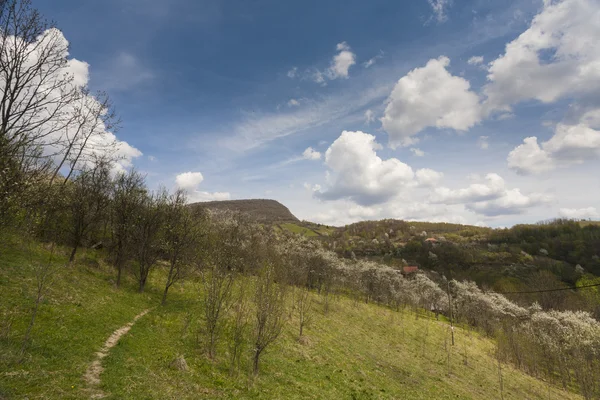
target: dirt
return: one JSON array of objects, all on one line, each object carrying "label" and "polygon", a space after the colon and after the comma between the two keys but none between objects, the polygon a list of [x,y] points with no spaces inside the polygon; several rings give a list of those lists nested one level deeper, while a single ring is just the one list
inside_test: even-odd
[{"label": "dirt", "polygon": [[106,394],[99,388],[101,381],[100,376],[104,369],[102,365],[102,359],[107,356],[111,348],[115,346],[123,335],[127,334],[137,320],[147,314],[150,310],[146,309],[135,317],[132,321],[125,325],[114,331],[106,341],[101,349],[95,355],[95,360],[91,363],[83,377],[87,387],[91,393],[90,398],[93,399],[97,399],[106,397]]}]

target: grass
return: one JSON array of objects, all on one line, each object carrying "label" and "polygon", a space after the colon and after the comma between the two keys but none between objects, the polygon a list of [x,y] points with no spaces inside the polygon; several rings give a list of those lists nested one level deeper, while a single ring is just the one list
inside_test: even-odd
[{"label": "grass", "polygon": [[[447,323],[405,311],[398,312],[377,305],[358,303],[343,296],[330,300],[327,313],[322,298],[314,294],[314,316],[301,343],[297,338],[298,322],[296,316],[292,314],[280,338],[265,354],[258,379],[248,379],[246,359],[240,374],[233,378],[228,375],[228,345],[221,340],[215,361],[206,359],[197,335],[202,324],[198,285],[191,281],[171,289],[166,307],[157,307],[138,321],[103,361],[102,390],[112,399],[185,399],[208,398],[239,399],[392,399],[467,399],[500,398],[498,371],[494,356],[494,343],[476,332],[455,328],[456,346],[449,346],[449,332]],[[61,253],[56,262],[58,270],[51,290],[41,307],[25,360],[18,365],[14,360],[20,346],[33,301],[30,296],[33,279],[29,265],[48,259],[48,252],[39,246],[24,248],[14,239],[0,250],[0,310],[4,323],[10,319],[14,321],[8,338],[0,338],[0,398],[61,399],[90,397],[83,385],[82,375],[98,350],[112,331],[128,322],[141,311],[159,304],[163,273],[157,270],[152,277],[147,293],[137,294],[132,279],[119,291],[112,284],[114,272],[102,263],[94,253],[83,254],[78,265],[65,267],[66,254]],[[574,399],[579,397],[503,365],[504,399]],[[171,368],[169,363],[182,354],[190,367],[187,372]]]},{"label": "grass", "polygon": [[279,224],[280,228],[288,231],[294,233],[306,236],[307,237],[313,237],[318,236],[320,235],[313,230],[309,228],[303,227],[299,225],[292,223],[281,223],[283,224]]},{"label": "grass", "polygon": [[117,291],[111,281],[115,274],[98,260],[93,252],[79,254],[79,264],[67,267],[67,252],[63,249],[58,250],[53,263],[56,269],[48,292],[40,306],[29,344],[22,362],[17,363],[23,338],[34,305],[35,277],[33,270],[35,263],[46,263],[50,257],[50,252],[39,245],[25,246],[16,238],[9,238],[0,248],[0,329],[3,334],[0,338],[0,398],[59,398],[64,399],[85,397],[82,391],[82,376],[95,353],[114,330],[128,322],[142,310],[158,302],[159,293],[152,289],[146,294],[135,294],[133,280],[127,280],[123,288]]}]

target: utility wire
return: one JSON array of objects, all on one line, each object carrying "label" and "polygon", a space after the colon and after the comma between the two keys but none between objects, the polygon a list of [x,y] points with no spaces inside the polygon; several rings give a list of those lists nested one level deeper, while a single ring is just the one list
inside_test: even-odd
[{"label": "utility wire", "polygon": [[595,283],[597,284],[592,284],[588,285],[572,287],[561,288],[551,289],[542,290],[528,291],[524,291],[502,292],[496,292],[494,293],[503,294],[527,294],[534,293],[553,292],[557,291],[574,290],[586,288],[596,287],[600,286],[600,283]]}]

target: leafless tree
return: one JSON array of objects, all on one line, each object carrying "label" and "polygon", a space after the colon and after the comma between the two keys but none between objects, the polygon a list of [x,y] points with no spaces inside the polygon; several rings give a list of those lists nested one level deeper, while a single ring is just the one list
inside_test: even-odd
[{"label": "leafless tree", "polygon": [[[106,138],[107,131],[117,128],[118,120],[108,96],[102,92],[94,96],[86,89],[87,82],[75,73],[78,69],[85,68],[83,64],[69,58],[68,43],[61,31],[46,21],[32,5],[30,0],[2,0],[0,4],[0,216],[5,221],[16,198],[20,200],[22,208],[39,207],[38,198],[26,195],[28,188],[43,183],[51,187],[60,173],[64,173],[63,187],[74,172],[97,157],[115,154],[116,144],[112,137]],[[56,211],[50,209],[41,225],[45,226]],[[42,205],[46,205],[48,198],[41,198]]]},{"label": "leafless tree", "polygon": [[302,338],[303,334],[303,328],[312,321],[313,313],[313,302],[308,288],[301,288],[296,296],[295,300],[295,304],[298,315],[299,323],[299,338]]},{"label": "leafless tree", "polygon": [[202,270],[203,296],[203,304],[204,310],[206,335],[207,339],[206,344],[206,350],[209,358],[214,359],[216,355],[216,346],[218,337],[222,326],[223,316],[230,304],[234,277],[233,272],[219,266],[217,263],[211,262]]},{"label": "leafless tree", "polygon": [[89,232],[102,218],[106,217],[106,212],[110,203],[111,178],[110,177],[110,162],[106,159],[99,157],[91,167],[86,166],[73,180],[69,188],[70,193],[69,200],[69,231],[72,248],[69,261],[73,263],[77,251],[85,237]]},{"label": "leafless tree", "polygon": [[269,261],[265,261],[256,281],[256,289],[254,298],[256,313],[254,336],[253,374],[256,376],[259,372],[259,366],[260,358],[266,348],[278,338],[283,328],[285,320],[286,287],[282,284],[277,282],[277,270],[275,264]]},{"label": "leafless tree", "polygon": [[138,267],[134,269],[134,273],[138,281],[139,287],[139,292],[143,292],[150,272],[157,262],[161,254],[161,240],[162,228],[164,221],[164,212],[167,194],[163,189],[158,192],[144,195],[134,222],[133,236],[134,240],[134,252]]},{"label": "leafless tree", "polygon": [[[23,360],[26,350],[30,340],[32,331],[34,326],[39,308],[42,301],[46,295],[51,284],[52,277],[53,277],[56,270],[54,263],[54,257],[55,249],[52,243],[49,253],[48,258],[45,262],[31,262],[31,264],[34,269],[36,281],[34,300],[34,304],[31,316],[22,344],[19,357],[19,363]],[[30,254],[33,254],[33,250],[30,248]]]},{"label": "leafless tree", "polygon": [[247,297],[246,284],[244,281],[240,281],[238,286],[232,308],[233,312],[233,322],[231,330],[230,345],[230,375],[234,375],[239,371],[240,367],[241,357],[246,345],[246,335],[249,323],[250,305]]},{"label": "leafless tree", "polygon": [[242,245],[242,237],[239,232],[243,229],[243,222],[234,216],[228,215],[223,215],[218,219],[211,221],[208,234],[203,242],[204,246],[198,250],[203,254],[197,255],[198,267],[200,271],[203,285],[203,303],[205,320],[206,346],[207,355],[211,358],[215,358],[217,341],[223,324],[223,315],[230,306],[234,277],[242,268],[245,254]]},{"label": "leafless tree", "polygon": [[[13,179],[19,175],[8,172],[14,169],[23,170],[23,164],[32,164],[31,160],[47,155],[37,151],[39,145],[52,145],[59,141],[60,133],[70,121],[68,114],[74,101],[82,96],[80,89],[69,70],[68,44],[60,31],[54,28],[44,20],[38,11],[32,8],[29,0],[4,0],[0,6],[0,196],[6,196],[7,192],[6,188],[14,185]],[[4,198],[0,198],[0,203],[4,203]]]},{"label": "leafless tree", "polygon": [[114,141],[108,141],[104,140],[109,130],[113,130],[117,128],[119,121],[114,108],[107,94],[102,91],[95,96],[91,96],[86,89],[83,89],[80,97],[72,102],[69,112],[69,123],[65,124],[60,141],[56,142],[56,154],[57,162],[49,182],[51,185],[61,171],[65,169],[63,184],[67,182],[70,177],[78,167],[88,163],[100,154],[112,157],[116,149]]},{"label": "leafless tree", "polygon": [[190,266],[194,253],[201,251],[199,240],[202,233],[201,228],[205,216],[201,209],[195,207],[191,208],[186,206],[186,195],[184,191],[179,190],[169,197],[165,212],[164,235],[164,240],[165,252],[168,258],[169,264],[169,269],[162,300],[163,306],[166,302],[167,294],[170,287],[186,273],[186,267]]},{"label": "leafless tree", "polygon": [[111,249],[113,261],[117,271],[116,287],[120,287],[122,272],[125,264],[132,254],[134,241],[133,234],[134,236],[136,218],[146,193],[144,177],[135,170],[132,170],[125,174],[119,174],[114,178],[111,200],[111,220],[110,224],[112,240]]}]

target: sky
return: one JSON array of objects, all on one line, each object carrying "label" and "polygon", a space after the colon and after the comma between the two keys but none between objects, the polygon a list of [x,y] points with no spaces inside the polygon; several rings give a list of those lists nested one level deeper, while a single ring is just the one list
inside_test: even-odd
[{"label": "sky", "polygon": [[340,1],[214,0],[107,0],[103,1],[33,0],[33,5],[57,25],[70,45],[69,57],[85,67],[85,81],[91,90],[104,90],[110,95],[123,123],[113,133],[128,148],[126,168],[133,167],[145,174],[150,188],[187,189],[191,201],[258,198],[277,199],[300,219],[338,226],[362,220],[387,218],[453,222],[500,227],[555,218],[600,218],[600,0],[493,1],[489,0]]}]

